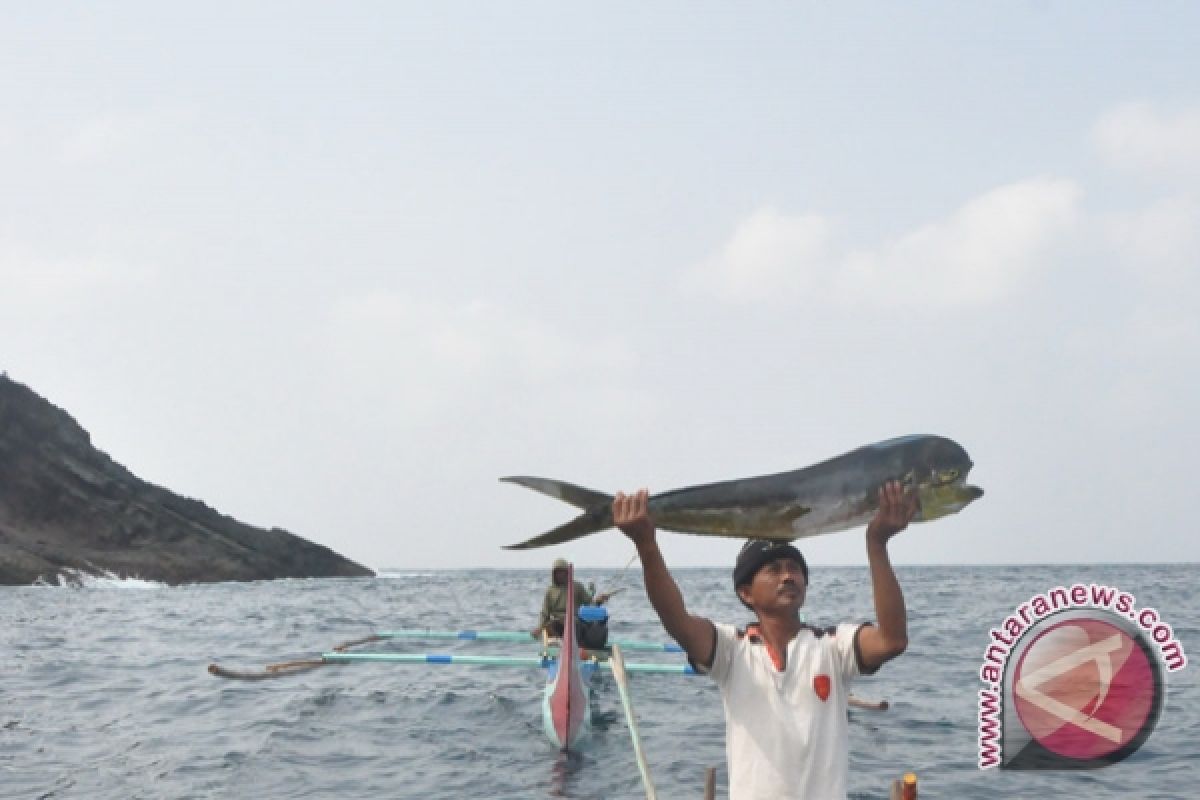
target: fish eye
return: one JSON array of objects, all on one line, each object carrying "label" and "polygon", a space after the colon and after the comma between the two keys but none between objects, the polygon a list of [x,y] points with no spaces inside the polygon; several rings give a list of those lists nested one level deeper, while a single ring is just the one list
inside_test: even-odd
[{"label": "fish eye", "polygon": [[941,482],[949,482],[958,478],[959,474],[959,470],[956,468],[951,468],[941,472],[939,476]]}]

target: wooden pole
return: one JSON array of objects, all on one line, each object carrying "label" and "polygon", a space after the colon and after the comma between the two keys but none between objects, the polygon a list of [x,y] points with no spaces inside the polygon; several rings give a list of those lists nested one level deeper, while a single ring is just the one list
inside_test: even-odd
[{"label": "wooden pole", "polygon": [[892,782],[889,796],[889,800],[917,800],[917,779],[915,773],[909,772],[904,775],[902,779],[897,779]]},{"label": "wooden pole", "polygon": [[269,665],[264,670],[255,672],[229,669],[214,663],[209,665],[207,669],[210,674],[219,677],[238,680],[254,681],[278,678],[298,674],[332,664],[326,660],[302,660]]},{"label": "wooden pole", "polygon": [[646,794],[647,800],[656,800],[656,791],[649,771],[649,767],[642,746],[629,690],[624,659],[619,645],[613,644],[610,663],[616,681],[630,734],[636,760]]},{"label": "wooden pole", "polygon": [[863,699],[851,694],[848,697],[848,705],[854,707],[866,710],[877,711],[885,711],[889,709],[889,704],[887,700],[873,701]]},{"label": "wooden pole", "polygon": [[705,775],[705,781],[704,800],[715,800],[716,784],[716,767],[707,767]]}]

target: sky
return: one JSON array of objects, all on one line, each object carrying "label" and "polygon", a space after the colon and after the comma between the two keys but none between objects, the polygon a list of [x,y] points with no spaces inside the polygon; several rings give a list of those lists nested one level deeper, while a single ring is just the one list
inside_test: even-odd
[{"label": "sky", "polygon": [[[955,517],[911,527],[890,545],[898,565],[1200,561],[1193,455],[1200,444],[1200,5],[1029,1],[1021,3],[405,3],[5,4],[0,32],[0,369],[72,414],[100,448],[138,475],[256,526],[280,526],[375,568],[542,567],[560,555],[586,566],[624,566],[634,548],[615,530],[544,551],[501,550],[569,519],[574,509],[496,479],[513,473],[558,478],[609,492],[647,486],[653,491],[794,469],[891,436],[936,432],[964,445],[987,496]],[[732,566],[738,541],[660,534],[670,566]],[[810,564],[865,564],[861,529],[802,541]]]}]

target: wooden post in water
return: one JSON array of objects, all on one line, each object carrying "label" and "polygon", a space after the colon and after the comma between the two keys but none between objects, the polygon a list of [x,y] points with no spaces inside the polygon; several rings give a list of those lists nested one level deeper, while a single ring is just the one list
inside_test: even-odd
[{"label": "wooden post in water", "polygon": [[705,779],[704,800],[715,800],[716,782],[716,767],[707,767],[705,775]]}]

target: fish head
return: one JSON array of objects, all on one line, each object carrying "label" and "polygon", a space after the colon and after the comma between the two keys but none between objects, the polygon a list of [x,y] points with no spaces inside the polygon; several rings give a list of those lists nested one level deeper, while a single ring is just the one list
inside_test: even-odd
[{"label": "fish head", "polygon": [[967,485],[961,481],[954,483],[947,483],[939,486],[929,485],[918,486],[917,491],[920,508],[917,519],[921,521],[928,521],[959,512],[969,504],[983,495],[983,490],[978,487]]},{"label": "fish head", "polygon": [[906,474],[904,482],[906,487],[916,492],[920,506],[916,520],[928,521],[956,513],[984,494],[981,488],[969,485],[966,481],[973,464],[965,450],[957,443],[945,437],[934,436],[914,437],[909,470]]}]

